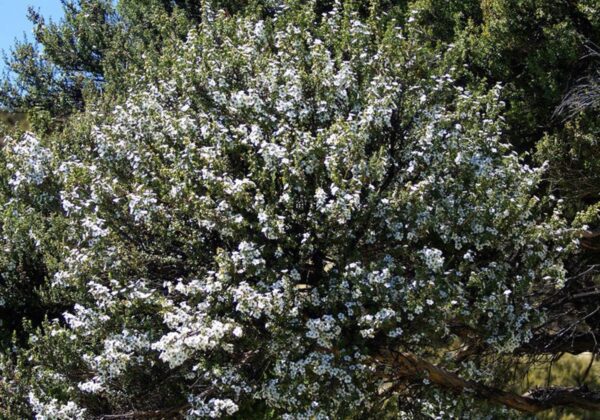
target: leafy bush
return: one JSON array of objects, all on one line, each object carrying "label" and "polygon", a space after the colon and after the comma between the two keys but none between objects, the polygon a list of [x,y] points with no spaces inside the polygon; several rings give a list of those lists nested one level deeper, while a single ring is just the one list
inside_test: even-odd
[{"label": "leafy bush", "polygon": [[[117,57],[114,77],[105,72],[108,58],[99,61],[107,93],[95,92],[59,126],[7,136],[1,155],[2,242],[0,306],[12,323],[3,325],[0,394],[6,403],[1,412],[5,417],[83,418],[117,414],[124,416],[278,418],[361,418],[390,414],[406,419],[421,415],[473,417],[512,414],[477,398],[533,413],[553,406],[547,398],[504,393],[497,389],[515,384],[505,364],[528,353],[545,354],[554,342],[553,307],[546,301],[570,289],[569,270],[582,228],[572,229],[560,200],[544,194],[548,165],[527,163],[514,146],[514,112],[505,102],[516,90],[469,75],[455,61],[461,46],[423,47],[420,1],[412,10],[377,3],[268,1],[243,6],[204,2],[198,14],[176,8],[155,15],[168,37],[145,34],[155,47],[133,61]],[[135,17],[133,4],[123,1],[119,9]],[[56,42],[60,27],[54,27],[43,36]],[[454,36],[447,26],[436,37]]]}]

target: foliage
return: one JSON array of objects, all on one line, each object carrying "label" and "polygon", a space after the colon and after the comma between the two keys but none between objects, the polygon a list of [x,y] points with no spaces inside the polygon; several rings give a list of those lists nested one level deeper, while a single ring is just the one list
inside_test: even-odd
[{"label": "foliage", "polygon": [[124,1],[117,4],[111,0],[63,0],[65,18],[59,22],[48,22],[34,9],[30,7],[29,18],[34,25],[35,43],[27,40],[16,43],[5,60],[10,73],[4,76],[0,98],[0,107],[13,111],[44,113],[62,123],[71,113],[83,110],[86,103],[103,90],[106,97],[113,93],[111,87],[122,87],[129,71],[144,64],[146,59],[155,59],[165,39],[174,36],[184,37],[197,16],[193,11],[198,5],[192,1],[160,1],[138,2]]},{"label": "foliage", "polygon": [[26,116],[22,114],[11,114],[0,110],[0,123],[8,127],[8,129],[13,128],[19,128],[25,130],[29,128],[26,120]]},{"label": "foliage", "polygon": [[[580,233],[597,222],[597,120],[584,112],[566,123],[551,117],[574,76],[593,67],[578,60],[587,40],[597,36],[594,5],[527,1],[256,1],[124,1],[65,1],[66,20],[48,24],[32,11],[41,52],[28,42],[17,44],[2,92],[4,107],[29,111],[33,131],[11,130],[0,152],[0,228],[3,253],[0,259],[1,416],[8,418],[92,418],[110,414],[174,417],[304,418],[441,417],[480,418],[515,414],[493,404],[493,389],[514,387],[525,371],[506,369],[506,364],[555,351],[560,326],[575,334],[595,327],[594,313],[561,298],[573,295],[581,279],[595,287],[592,255],[579,253]],[[457,371],[475,392],[453,395],[431,367],[415,372],[401,357],[415,354],[434,363],[444,372]],[[590,194],[568,188],[579,175],[586,180]]]}]

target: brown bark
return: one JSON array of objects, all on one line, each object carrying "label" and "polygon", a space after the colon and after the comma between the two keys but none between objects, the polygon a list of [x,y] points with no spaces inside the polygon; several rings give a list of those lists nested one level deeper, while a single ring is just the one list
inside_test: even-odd
[{"label": "brown bark", "polygon": [[183,412],[190,407],[186,405],[183,406],[160,410],[142,411],[132,411],[120,414],[109,414],[100,416],[98,420],[117,420],[140,419],[172,419],[183,418]]},{"label": "brown bark", "polygon": [[598,353],[600,346],[596,336],[591,332],[573,334],[565,337],[561,337],[548,334],[534,337],[530,342],[524,344],[515,351],[516,354],[551,354],[568,353],[576,355],[583,353]]},{"label": "brown bark", "polygon": [[557,407],[583,408],[587,410],[600,411],[600,392],[589,391],[585,388],[548,388],[536,389],[522,395],[495,388],[473,381],[466,380],[455,374],[433,364],[410,353],[403,353],[396,360],[399,376],[403,379],[418,379],[426,377],[432,384],[459,394],[468,391],[479,398],[523,412],[532,414]]},{"label": "brown bark", "polygon": [[591,239],[595,238],[600,237],[600,231],[596,230],[597,231],[583,231],[581,235],[582,238],[587,239]]}]

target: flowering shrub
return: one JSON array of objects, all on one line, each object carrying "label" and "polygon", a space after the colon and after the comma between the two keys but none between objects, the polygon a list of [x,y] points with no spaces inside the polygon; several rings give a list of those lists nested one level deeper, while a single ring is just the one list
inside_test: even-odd
[{"label": "flowering shrub", "polygon": [[[454,80],[455,68],[423,80],[424,59],[409,33],[393,19],[374,12],[366,15],[349,2],[318,15],[311,6],[292,1],[278,3],[273,16],[233,16],[206,5],[201,25],[165,48],[164,58],[133,77],[127,95],[119,103],[84,112],[61,137],[49,142],[30,133],[3,150],[13,202],[47,181],[48,206],[34,211],[51,213],[61,224],[61,251],[48,272],[47,299],[72,304],[31,333],[26,356],[30,380],[24,392],[35,418],[81,418],[137,410],[198,418],[231,416],[293,418],[363,418],[384,409],[391,394],[399,395],[398,413],[418,395],[422,411],[453,413],[457,402],[443,399],[424,376],[407,387],[389,360],[390,351],[435,356],[449,367],[462,367],[465,378],[478,381],[501,376],[501,355],[509,355],[528,342],[545,315],[531,298],[537,289],[559,290],[565,278],[562,260],[571,248],[560,213],[545,212],[535,194],[544,169],[527,166],[504,140],[502,85],[489,90],[467,87]],[[478,330],[486,350],[499,356],[496,363],[456,362],[442,355],[451,349],[457,323]]]}]

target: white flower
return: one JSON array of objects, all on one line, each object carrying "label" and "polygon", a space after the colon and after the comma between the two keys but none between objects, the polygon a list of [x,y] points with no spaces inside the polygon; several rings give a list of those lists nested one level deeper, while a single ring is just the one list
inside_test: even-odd
[{"label": "white flower", "polygon": [[233,329],[232,334],[236,337],[242,337],[243,333],[243,329],[240,327],[238,326]]}]

